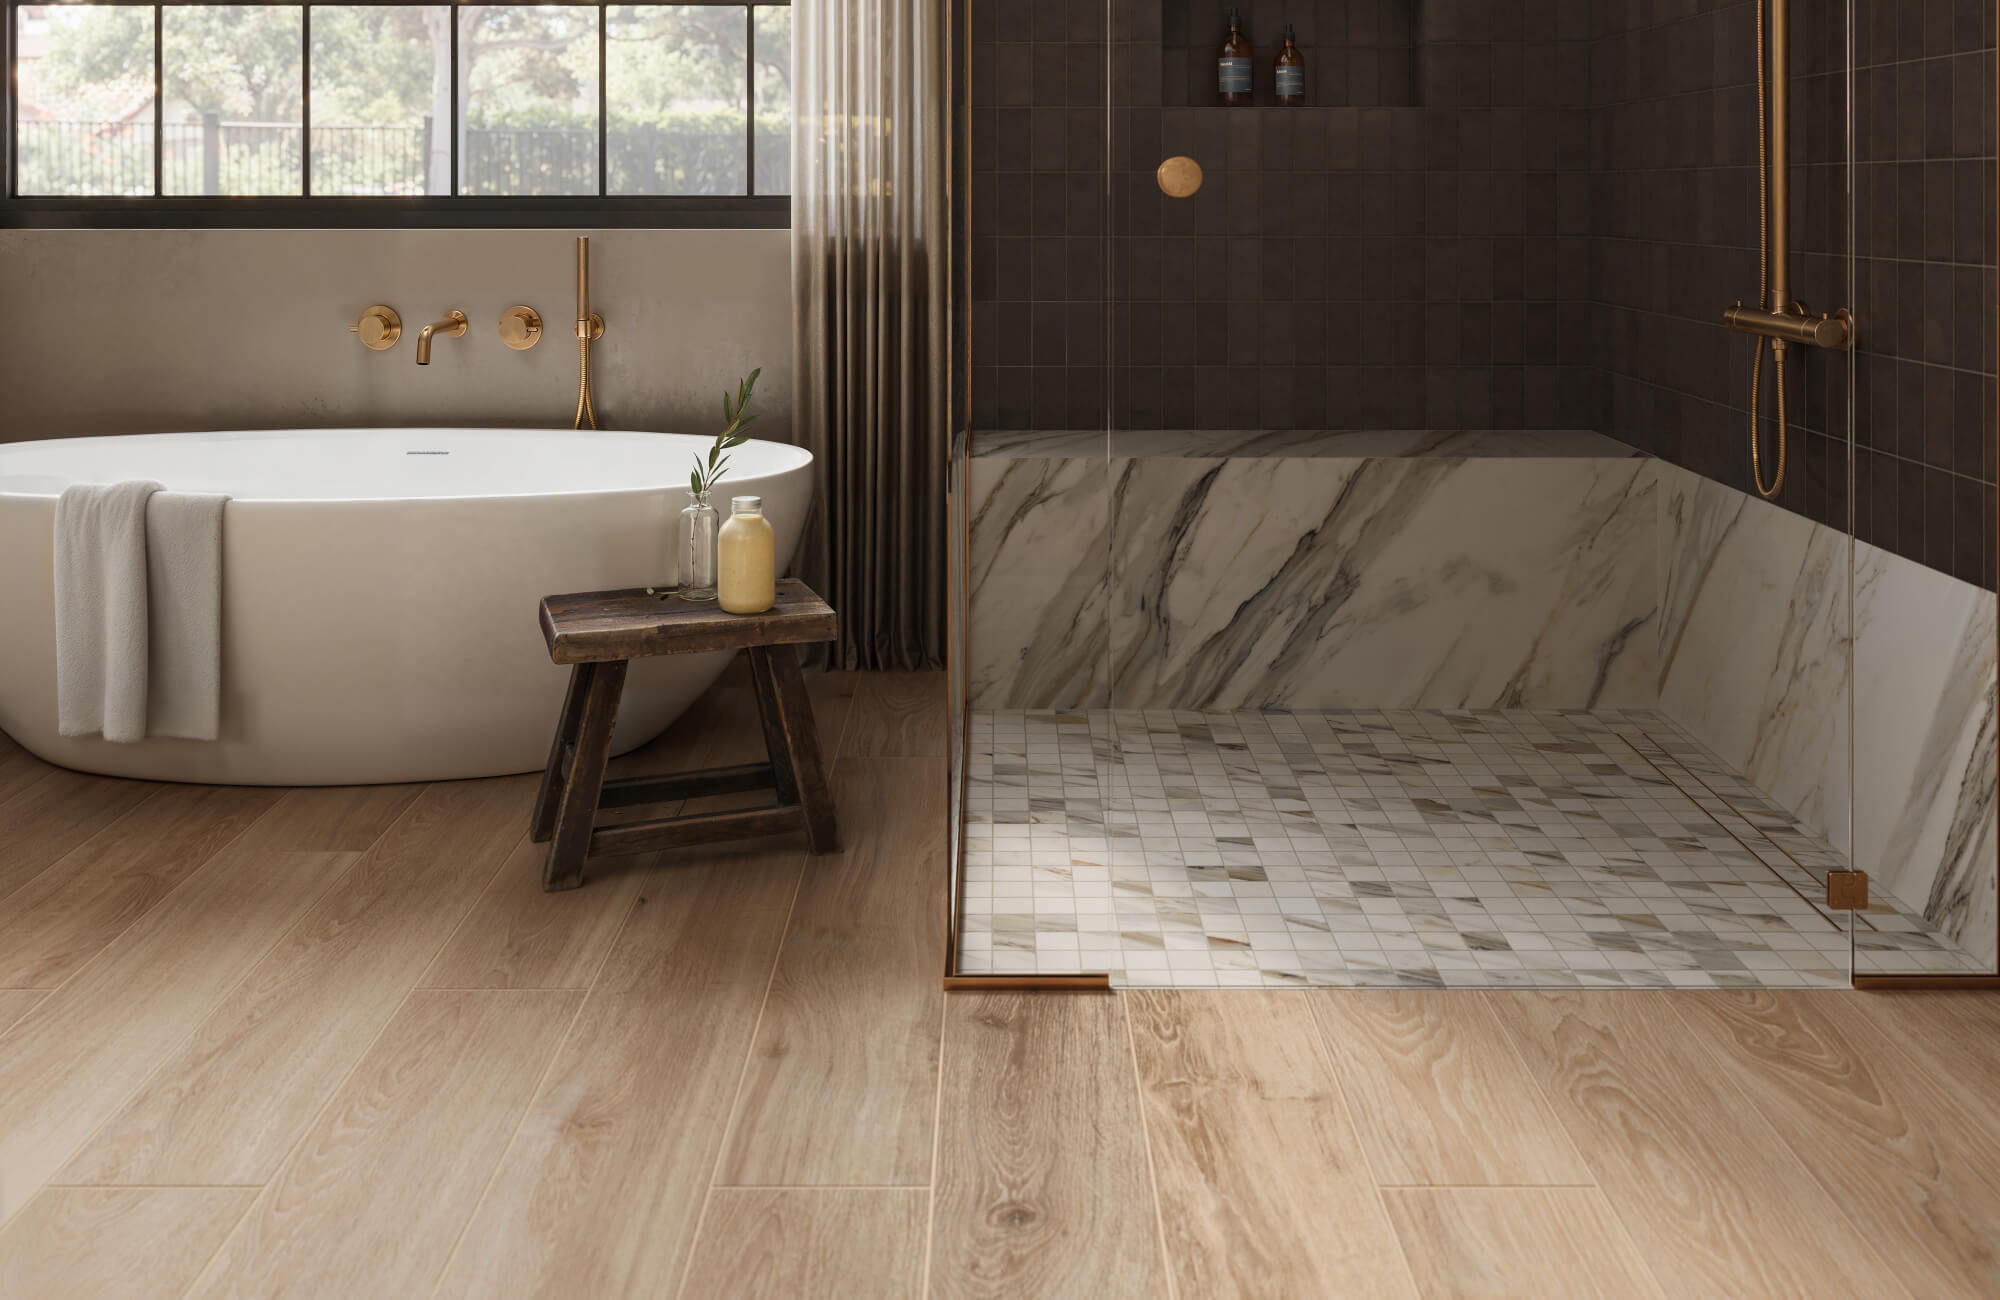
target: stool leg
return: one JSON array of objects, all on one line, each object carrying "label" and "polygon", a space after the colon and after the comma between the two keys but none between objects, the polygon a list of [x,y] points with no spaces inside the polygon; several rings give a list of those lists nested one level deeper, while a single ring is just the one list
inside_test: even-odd
[{"label": "stool leg", "polygon": [[749,651],[755,699],[766,750],[772,766],[774,783],[779,805],[800,805],[798,786],[780,717],[781,706],[777,698],[777,688],[772,663],[774,657],[767,647],[756,647]]},{"label": "stool leg", "polygon": [[625,660],[597,664],[585,694],[570,773],[564,788],[543,875],[543,890],[551,892],[573,888],[581,884],[615,721],[628,665]]},{"label": "stool leg", "polygon": [[750,651],[760,696],[766,695],[767,734],[776,733],[770,756],[775,770],[787,770],[804,818],[809,846],[815,854],[838,852],[839,842],[834,803],[821,758],[816,729],[794,647],[753,647]]},{"label": "stool leg", "polygon": [[565,762],[569,748],[575,744],[582,718],[584,704],[598,665],[594,663],[581,663],[574,666],[560,714],[548,763],[537,796],[531,821],[530,841],[540,843],[548,841],[553,833],[566,779]]}]

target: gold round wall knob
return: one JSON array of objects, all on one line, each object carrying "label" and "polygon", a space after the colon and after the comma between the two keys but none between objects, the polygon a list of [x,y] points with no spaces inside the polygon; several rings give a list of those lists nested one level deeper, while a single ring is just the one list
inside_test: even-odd
[{"label": "gold round wall knob", "polygon": [[1203,184],[1203,172],[1201,166],[1190,156],[1173,156],[1159,164],[1156,175],[1160,190],[1171,198],[1187,198],[1197,192]]},{"label": "gold round wall knob", "polygon": [[350,326],[350,332],[355,333],[366,348],[378,351],[387,350],[394,347],[399,340],[402,332],[402,325],[399,314],[391,307],[379,304],[367,307],[355,326]]},{"label": "gold round wall knob", "polygon": [[533,308],[525,306],[514,306],[501,315],[498,326],[500,338],[507,347],[514,350],[523,350],[533,347],[539,341],[544,328],[542,318]]}]

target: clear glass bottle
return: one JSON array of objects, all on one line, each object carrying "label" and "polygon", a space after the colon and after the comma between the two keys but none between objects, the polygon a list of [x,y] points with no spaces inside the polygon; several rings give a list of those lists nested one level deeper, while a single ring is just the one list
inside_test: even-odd
[{"label": "clear glass bottle", "polygon": [[764,516],[760,496],[740,496],[732,499],[732,516],[722,527],[719,538],[719,605],[724,611],[734,614],[757,614],[769,610],[775,602],[775,541],[773,528]]},{"label": "clear glass bottle", "polygon": [[717,597],[719,515],[709,503],[707,491],[696,495],[682,513],[679,537],[679,597],[691,601],[714,601]]}]

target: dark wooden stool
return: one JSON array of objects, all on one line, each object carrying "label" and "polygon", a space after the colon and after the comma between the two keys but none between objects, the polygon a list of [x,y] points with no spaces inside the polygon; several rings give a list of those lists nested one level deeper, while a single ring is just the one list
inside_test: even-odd
[{"label": "dark wooden stool", "polygon": [[[542,877],[546,892],[580,886],[586,857],[636,853],[803,828],[814,854],[838,850],[835,814],[794,645],[835,639],[835,612],[802,583],[788,578],[778,583],[774,608],[760,615],[732,616],[715,605],[631,590],[551,596],[541,601],[541,624],[553,663],[575,665],[534,811],[531,838],[550,845]],[[636,657],[747,649],[769,761],[690,773],[605,780],[604,773],[628,663]],[[752,810],[683,815],[595,828],[596,811],[758,789],[775,789],[777,806]]]}]

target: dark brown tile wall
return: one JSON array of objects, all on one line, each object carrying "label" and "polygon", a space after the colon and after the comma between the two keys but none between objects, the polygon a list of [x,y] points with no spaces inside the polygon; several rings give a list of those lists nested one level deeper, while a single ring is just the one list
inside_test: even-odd
[{"label": "dark brown tile wall", "polygon": [[[1792,5],[1792,294],[1819,311],[1847,304],[1858,314],[1860,346],[1853,358],[1794,348],[1787,366],[1792,460],[1779,504],[1838,529],[1853,523],[1861,539],[1987,588],[1994,584],[1994,7],[1962,0],[1856,0],[1852,265],[1848,261],[1846,25],[1837,6]],[[1725,484],[1752,490],[1747,444],[1752,343],[1720,326],[1720,309],[1758,293],[1755,6],[1750,0],[1604,0],[1593,50],[1593,283],[1605,394],[1601,430]],[[1850,503],[1848,445],[1850,381],[1857,448]]]},{"label": "dark brown tile wall", "polygon": [[[1758,289],[1754,4],[1738,0],[1254,0],[1243,6],[1263,65],[1285,20],[1305,38],[1315,107],[1225,109],[1194,103],[1226,5],[1200,0],[1109,1],[1053,0],[968,0],[971,419],[977,428],[1591,427],[1747,492],[1750,342],[1720,325],[1721,310]],[[1994,584],[1994,6],[1969,0],[1857,0],[1854,263],[1848,262],[1846,31],[1835,6],[1793,5],[1793,291],[1815,307],[1854,306],[1863,344],[1854,359],[1793,349],[1786,373],[1793,434],[1782,506],[1860,537],[1965,579]],[[1410,32],[1409,86],[1335,84],[1326,32],[1395,62],[1399,31]],[[1176,152],[1200,159],[1208,179],[1193,200],[1163,198],[1152,171]],[[1850,494],[1847,434],[1851,383],[1859,444]]]}]

